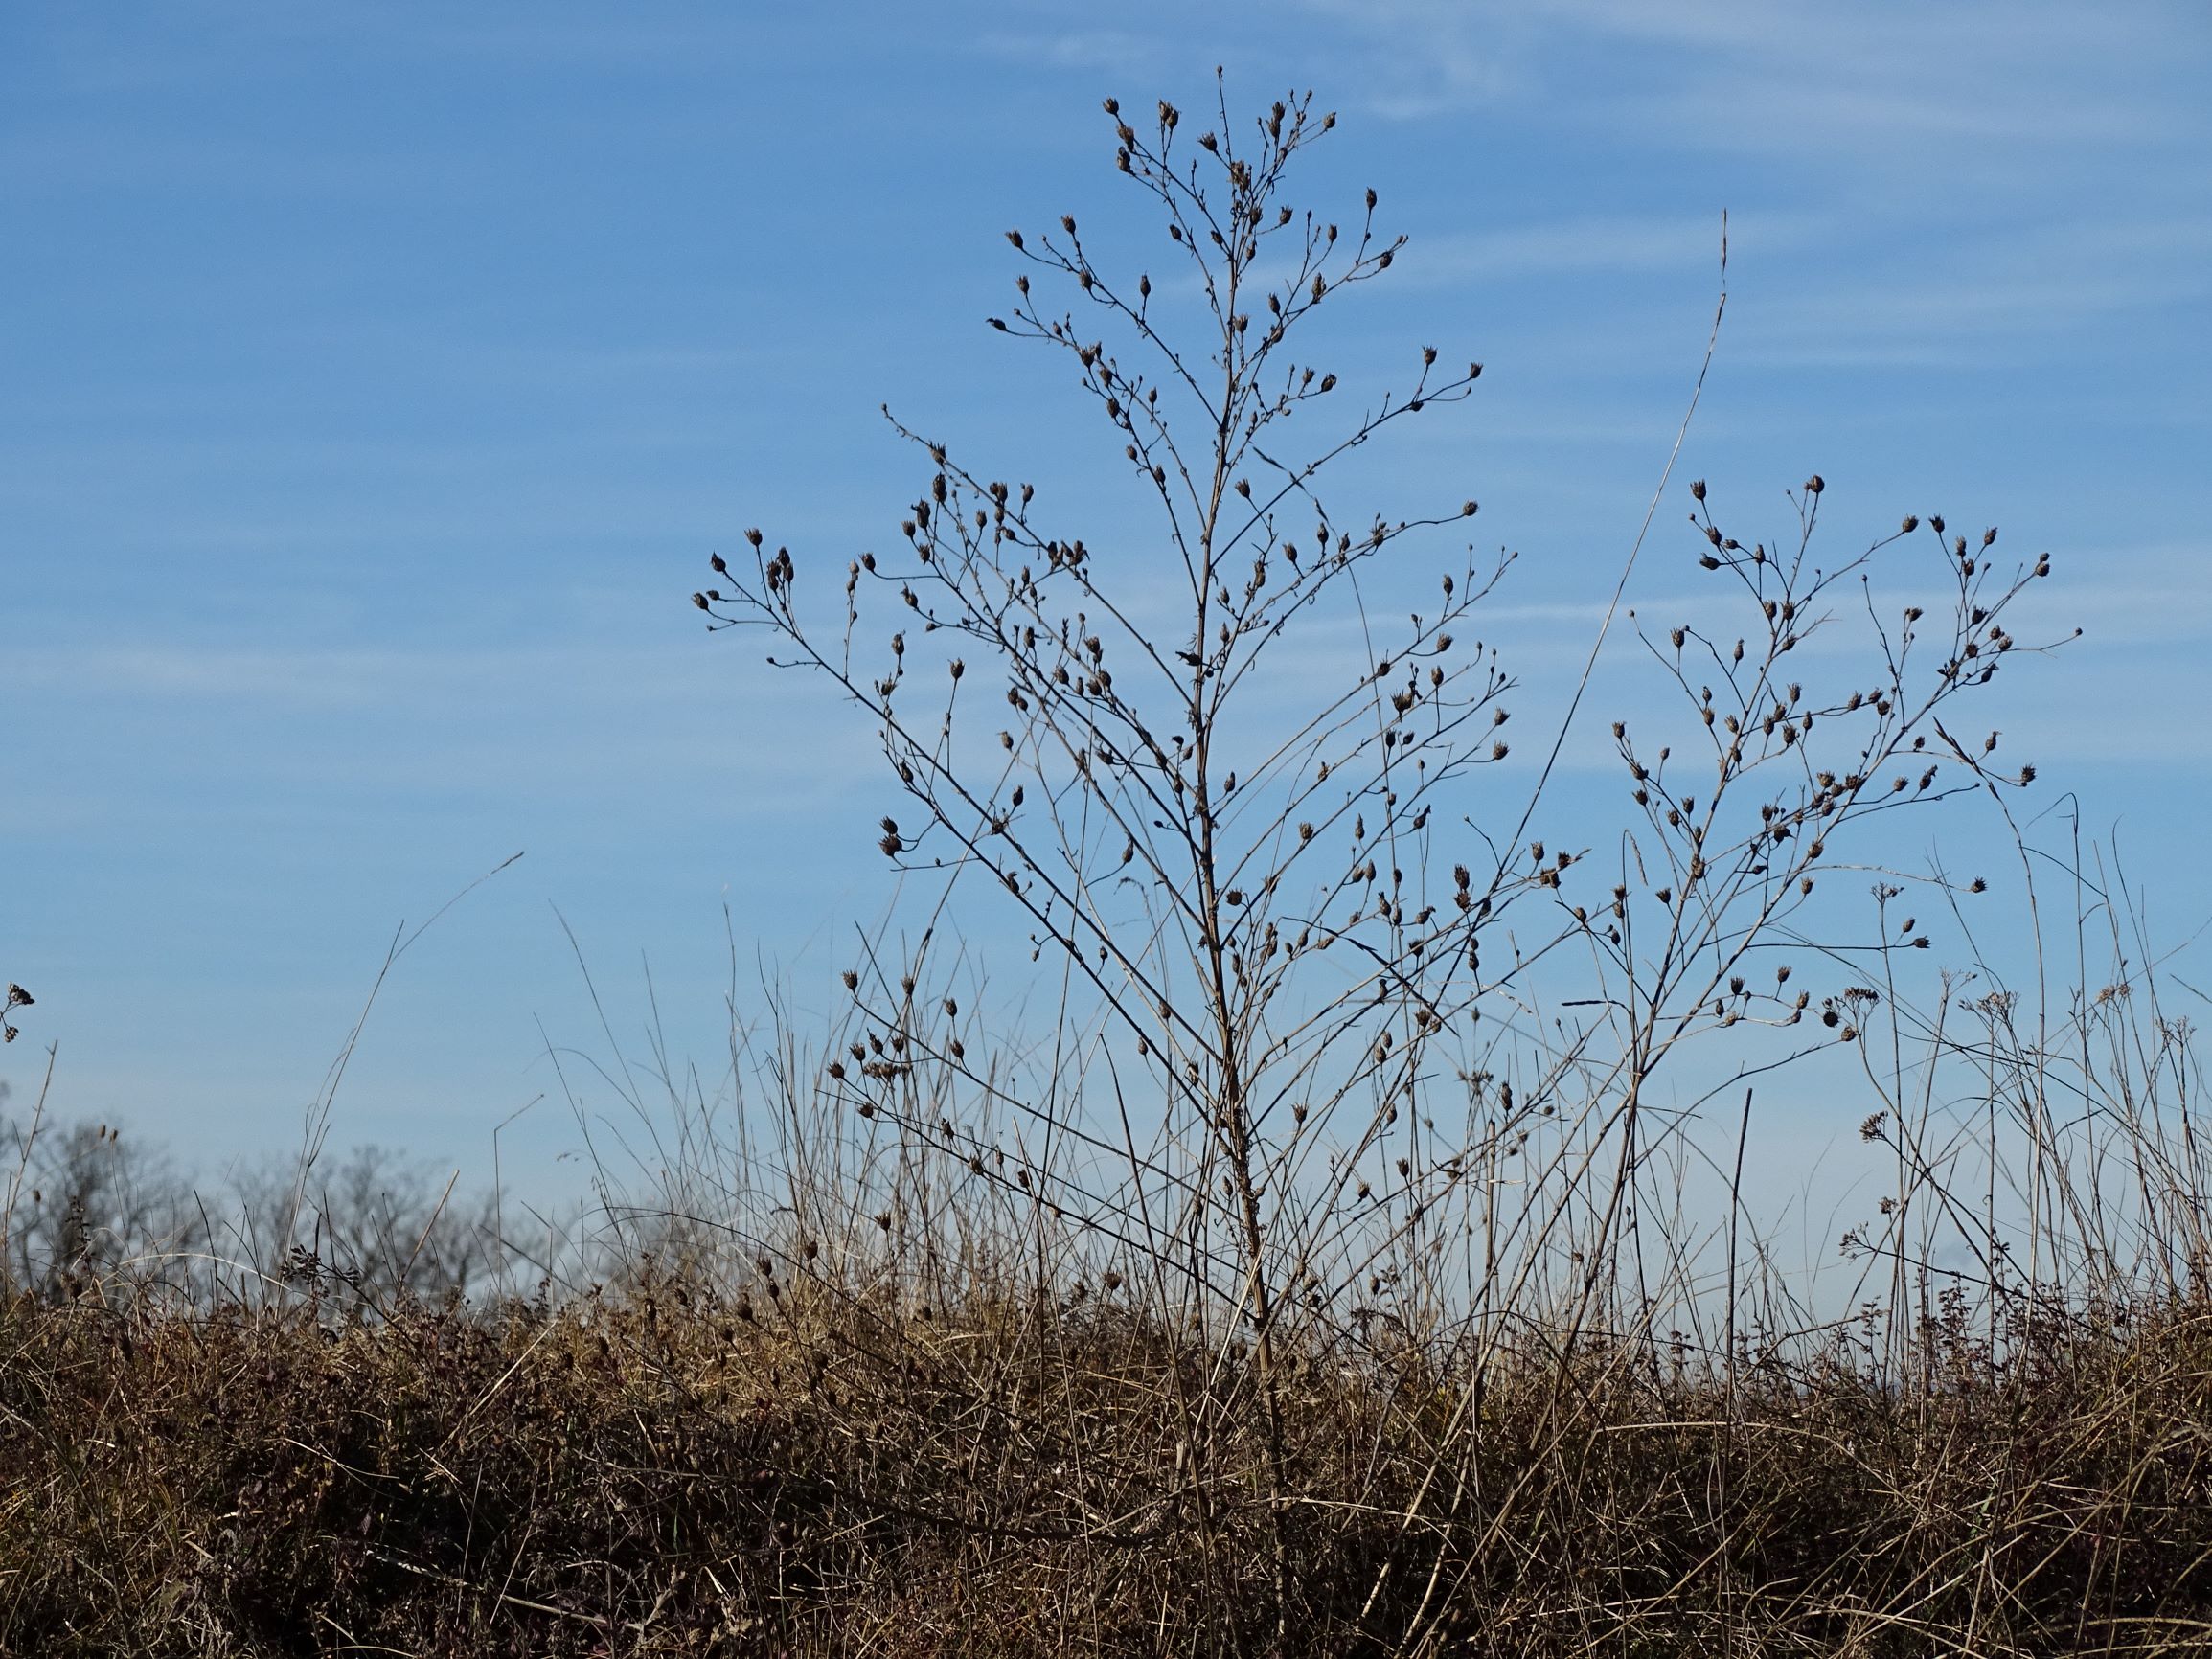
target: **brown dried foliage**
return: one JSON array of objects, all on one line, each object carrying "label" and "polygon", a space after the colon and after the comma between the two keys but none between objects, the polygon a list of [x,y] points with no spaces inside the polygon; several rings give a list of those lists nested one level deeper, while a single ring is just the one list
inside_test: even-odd
[{"label": "brown dried foliage", "polygon": [[[416,1307],[386,1324],[332,1323],[310,1305],[195,1317],[11,1299],[0,1312],[0,1648],[22,1653],[1228,1653],[1266,1651],[1275,1619],[1268,1504],[1250,1479],[1248,1376],[1111,1294],[1075,1307],[985,1299],[928,1312],[871,1306],[802,1275],[773,1302],[656,1280],[624,1303]],[[1562,1411],[1557,1359],[1538,1342],[1482,1375],[1473,1424],[1456,1421],[1456,1355],[1326,1349],[1297,1355],[1283,1397],[1298,1652],[1669,1653],[2179,1652],[2201,1650],[2212,1548],[2212,1309],[2194,1300],[2144,1310],[2123,1329],[2045,1321],[1999,1366],[1962,1325],[1934,1335],[1943,1386],[1899,1394],[1870,1388],[1850,1359],[1750,1366],[1728,1390],[1711,1367],[1654,1372],[1632,1348],[1593,1345],[1575,1357]],[[1423,1501],[1440,1463],[1451,1468],[1451,1502]]]}]

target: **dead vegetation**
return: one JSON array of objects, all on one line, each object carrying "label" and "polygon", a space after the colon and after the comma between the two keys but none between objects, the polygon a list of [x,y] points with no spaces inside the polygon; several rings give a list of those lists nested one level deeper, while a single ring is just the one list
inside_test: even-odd
[{"label": "dead vegetation", "polygon": [[[1388,271],[1403,239],[1285,202],[1286,178],[1334,120],[1290,99],[1244,126],[1107,108],[1114,152],[1177,272],[1115,271],[1076,225],[1010,239],[1023,267],[1002,331],[1063,360],[1158,530],[1141,546],[906,431],[928,472],[889,554],[820,569],[755,530],[694,600],[717,628],[741,625],[877,729],[896,807],[866,828],[908,907],[855,951],[829,1031],[739,1024],[718,1094],[680,1068],[599,1056],[588,1083],[666,1149],[627,1182],[601,1164],[598,1232],[526,1257],[490,1211],[315,1176],[321,1141],[231,1251],[190,1227],[9,1209],[0,1373],[0,1648],[36,1653],[2142,1654],[2201,1651],[2212,1633],[2212,1258],[2193,1044],[2125,884],[2076,855],[2051,876],[2014,817],[2036,774],[1969,729],[1992,678],[2038,652],[2014,630],[2049,564],[1914,514],[1833,561],[1816,553],[1826,481],[1791,490],[1784,535],[1730,534],[1704,483],[1690,486],[1688,575],[1711,586],[1676,621],[1625,612],[1639,535],[1590,653],[1632,625],[1659,688],[1605,739],[1627,803],[1620,825],[1553,822],[1546,790],[1580,721],[1588,675],[1508,768],[1509,668],[1471,633],[1512,557],[1417,561],[1477,514],[1460,489],[1403,516],[1347,506],[1338,468],[1477,385],[1429,347],[1334,428],[1339,375],[1288,353],[1311,318]],[[1790,1207],[1745,1175],[1754,1114],[1789,1089],[1862,1114],[1863,1213],[1804,1261],[1782,1246]],[[2011,929],[1976,919],[1990,882],[1899,867],[1898,819],[1979,806],[2019,865]],[[997,907],[1053,994],[1009,1006],[979,966]],[[2062,949],[2109,982],[2060,996],[2043,965]]]},{"label": "dead vegetation", "polygon": [[[941,1307],[891,1306],[791,1263],[777,1296],[646,1279],[627,1300],[406,1308],[387,1322],[330,1318],[314,1302],[203,1315],[11,1300],[0,1319],[0,1452],[10,1472],[0,1522],[0,1644],[19,1653],[1227,1653],[1269,1651],[1275,1624],[1272,1511],[1249,1366],[1111,1293],[1048,1301],[975,1294]],[[1295,1651],[1321,1653],[2178,1653],[2201,1650],[2212,1598],[2203,1562],[2212,1546],[2212,1314],[2184,1299],[2099,1323],[2023,1314],[2001,1364],[1957,1321],[1927,1333],[1928,1387],[1879,1389],[1847,1351],[1744,1365],[1732,1381],[1623,1341],[1559,1354],[1536,1331],[1487,1357],[1318,1345],[1286,1359],[1280,1398]]]}]

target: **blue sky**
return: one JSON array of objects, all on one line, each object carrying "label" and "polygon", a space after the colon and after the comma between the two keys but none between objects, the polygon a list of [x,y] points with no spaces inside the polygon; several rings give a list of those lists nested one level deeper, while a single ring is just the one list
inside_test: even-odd
[{"label": "blue sky", "polygon": [[[745,524],[827,557],[885,540],[918,478],[875,411],[883,399],[1002,475],[1060,475],[1068,391],[1048,363],[983,329],[1013,279],[1002,230],[1121,204],[1099,99],[1204,101],[1216,62],[1243,108],[1304,85],[1342,117],[1307,187],[1322,205],[1375,183],[1410,249],[1341,344],[1348,359],[1430,340],[1488,366],[1475,401],[1400,453],[1377,483],[1477,494],[1489,534],[1522,553],[1492,636],[1536,689],[1580,655],[1671,443],[1711,317],[1721,213],[1731,222],[1730,313],[1682,468],[1760,512],[1817,468],[1842,541],[1934,510],[2055,557],[2041,616],[2087,630],[2005,706],[2009,741],[2123,847],[2178,938],[2212,909],[2195,833],[2212,766],[2212,20],[2199,5],[1323,4],[1251,6],[12,5],[0,19],[0,970],[40,996],[5,1070],[20,1090],[57,1041],[56,1110],[125,1123],[204,1162],[293,1140],[396,930],[518,850],[528,855],[447,914],[394,972],[339,1098],[336,1131],[481,1167],[495,1125],[552,1085],[544,1047],[597,1039],[563,915],[627,1033],[643,1021],[644,963],[685,1051],[715,1056],[735,937],[741,1001],[764,973],[819,1006],[834,942],[885,904],[868,734],[761,668],[751,644],[705,636],[685,597]],[[1637,579],[1646,605],[1681,588],[1690,557],[1674,501]],[[525,1124],[541,1170],[572,1135],[544,1111]]]}]

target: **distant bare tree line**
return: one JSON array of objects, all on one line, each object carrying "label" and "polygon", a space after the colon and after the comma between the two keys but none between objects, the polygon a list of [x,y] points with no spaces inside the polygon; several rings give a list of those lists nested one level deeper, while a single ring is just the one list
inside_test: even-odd
[{"label": "distant bare tree line", "polygon": [[257,1302],[278,1287],[316,1292],[380,1310],[408,1298],[428,1301],[480,1289],[506,1261],[493,1197],[441,1177],[428,1161],[373,1143],[306,1168],[273,1154],[205,1183],[179,1167],[164,1148],[99,1123],[52,1124],[6,1114],[5,1085],[0,1085],[0,1134],[14,1196],[0,1229],[0,1283],[50,1302],[163,1289],[194,1301],[237,1297]]}]

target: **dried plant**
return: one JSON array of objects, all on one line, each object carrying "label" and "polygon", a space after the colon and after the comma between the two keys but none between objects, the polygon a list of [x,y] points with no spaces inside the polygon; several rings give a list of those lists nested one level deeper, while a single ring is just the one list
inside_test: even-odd
[{"label": "dried plant", "polygon": [[[1600,861],[1574,831],[1528,841],[1552,766],[1542,765],[1511,827],[1471,811],[1473,777],[1506,761],[1507,669],[1469,633],[1510,560],[1448,554],[1424,609],[1392,625],[1372,615],[1360,583],[1400,594],[1407,563],[1477,512],[1472,499],[1399,513],[1345,504],[1334,464],[1472,394],[1481,372],[1421,348],[1407,385],[1330,424],[1339,376],[1297,352],[1311,320],[1388,271],[1404,239],[1377,230],[1374,191],[1342,227],[1288,199],[1295,163],[1334,123],[1293,97],[1240,132],[1223,101],[1195,144],[1165,102],[1140,129],[1109,99],[1115,163],[1165,231],[1172,278],[1106,269],[1070,215],[1043,234],[1008,233],[1024,269],[998,330],[1062,355],[1153,514],[1150,543],[1088,528],[1100,506],[1054,507],[895,422],[930,463],[893,557],[865,554],[830,583],[758,531],[695,600],[715,625],[767,629],[773,662],[819,675],[875,721],[905,805],[880,822],[879,851],[908,878],[938,875],[933,919],[976,886],[1014,907],[1064,988],[1043,1077],[968,1053],[930,977],[938,928],[902,959],[876,952],[847,976],[862,1035],[821,1078],[828,1097],[897,1139],[896,1168],[998,1185],[1034,1215],[1040,1261],[1089,1260],[1149,1285],[1160,1316],[1193,1325],[1246,1382],[1223,1405],[1247,1463],[1219,1475],[1266,1494],[1278,1641],[1294,1614],[1286,1381],[1291,1358],[1348,1328],[1426,1341],[1446,1319],[1472,1317],[1490,1343],[1539,1303],[1554,1309],[1562,1388],[1586,1329],[1641,1341],[1664,1302],[1620,1247],[1651,1155],[1648,1091],[1685,1040],[1720,1027],[1804,1028],[1809,1048],[1859,1035],[1832,1002],[1809,1027],[1810,992],[1772,958],[1863,821],[1963,792],[2025,786],[1952,739],[1943,719],[2015,650],[2006,613],[2048,561],[2008,571],[1929,520],[1949,603],[1874,622],[1876,646],[1863,667],[1798,654],[1852,581],[1918,522],[1830,570],[1811,562],[1824,481],[1804,484],[1789,545],[1745,544],[1722,530],[1694,484],[1701,566],[1727,588],[1708,618],[1646,641],[1687,707],[1672,743],[1612,726],[1641,821]],[[1535,1016],[1540,975],[1570,953],[1589,976],[1573,1020]],[[1480,1365],[1448,1408],[1455,1425],[1478,1409]],[[1027,1125],[1030,1149],[1008,1164],[998,1124]]]}]

